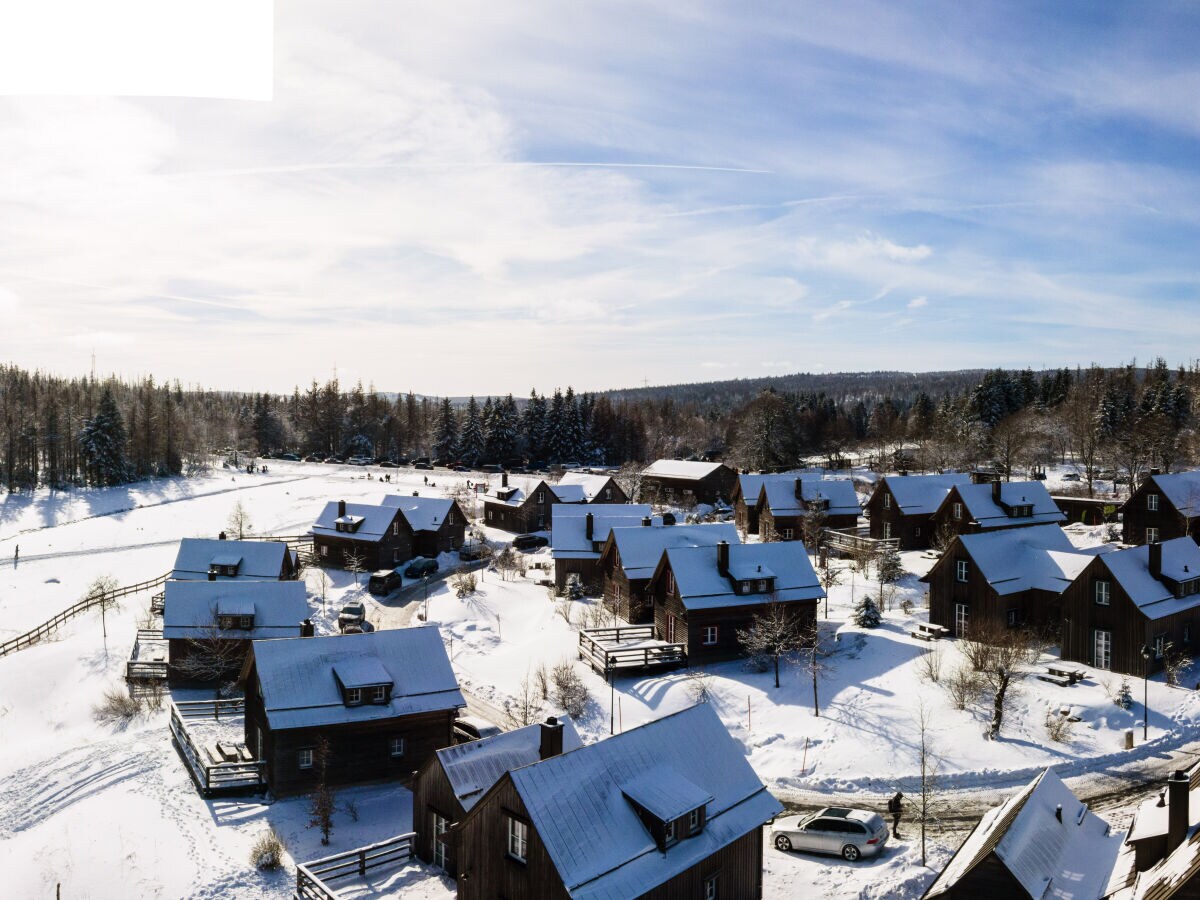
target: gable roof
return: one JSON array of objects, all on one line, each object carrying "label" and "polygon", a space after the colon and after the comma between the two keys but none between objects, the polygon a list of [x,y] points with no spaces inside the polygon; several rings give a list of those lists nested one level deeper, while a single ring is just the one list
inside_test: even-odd
[{"label": "gable roof", "polygon": [[[784,478],[772,476],[763,483],[759,497],[775,516],[789,516],[804,515],[808,510],[807,504],[824,500],[828,502],[828,507],[824,511],[826,515],[859,515],[862,511],[852,482],[847,479],[825,480],[814,478],[806,479],[791,476]],[[797,497],[796,485],[799,481],[801,497]]]},{"label": "gable roof", "polygon": [[[1000,502],[1010,507],[1024,505],[1032,506],[1032,515],[1018,518],[1010,517],[1004,506],[993,501],[991,484],[969,484],[956,486],[957,493],[970,517],[983,529],[1030,524],[1057,524],[1065,521],[1066,517],[1052,498],[1042,482],[1038,481],[1000,482]],[[943,503],[952,502],[948,495]]]},{"label": "gable roof", "polygon": [[[623,527],[642,527],[642,519],[653,516],[651,506],[647,504],[602,504],[574,505],[568,504],[556,510],[551,525],[551,549],[554,559],[598,558],[600,551],[592,549],[595,544],[603,544],[612,528]],[[589,513],[593,516],[593,537],[589,540],[586,536],[586,518]],[[661,525],[661,518],[656,521]]]},{"label": "gable roof", "polygon": [[[1149,546],[1141,545],[1108,553],[1103,557],[1105,566],[1139,610],[1149,618],[1156,619],[1200,605],[1200,593],[1177,598],[1170,587],[1149,572]],[[1164,577],[1179,582],[1200,578],[1200,548],[1192,538],[1185,536],[1166,541],[1160,545],[1162,554],[1162,573]]]},{"label": "gable roof", "polygon": [[642,476],[659,477],[686,480],[700,480],[722,468],[724,464],[717,462],[707,462],[659,459],[643,470]]},{"label": "gable roof", "polygon": [[[924,896],[941,897],[993,852],[1030,898],[1057,897],[1098,898],[1105,887],[1121,844],[1120,838],[1110,834],[1110,826],[1081,803],[1049,768],[1019,792],[986,813]],[[1061,807],[1061,822],[1055,808]]]},{"label": "gable roof", "polygon": [[[820,599],[825,595],[803,545],[798,542],[773,542],[769,543],[737,544],[729,546],[729,570],[731,578],[720,574],[717,568],[717,550],[715,546],[667,549],[664,559],[669,562],[683,606],[689,610],[745,605],[759,605],[772,599],[782,602]],[[773,595],[734,593],[733,580],[752,580],[757,577],[776,578]]]},{"label": "gable roof", "polygon": [[[368,721],[466,706],[437,627],[428,625],[355,634],[256,641],[251,645],[266,714],[272,730]],[[347,707],[343,702],[333,670],[358,672],[369,659],[389,675],[393,686],[390,704]]]},{"label": "gable roof", "polygon": [[628,579],[643,579],[651,577],[665,550],[672,547],[714,546],[723,540],[732,545],[741,543],[735,524],[730,523],[714,523],[693,525],[661,525],[621,527],[613,527],[611,537],[619,555],[621,567]]},{"label": "gable roof", "polygon": [[[957,540],[992,588],[1001,595],[1036,589],[1062,593],[1096,555],[1112,550],[1106,546],[1076,549],[1058,525],[1036,525],[967,535],[959,535]],[[953,565],[952,553],[947,553],[937,565]]]},{"label": "gable roof", "polygon": [[[278,580],[283,570],[285,555],[289,552],[286,544],[280,541],[260,540],[229,540],[194,538],[183,538],[180,543],[172,573],[170,577],[177,580],[207,580],[209,567],[221,558],[224,564],[239,563],[237,579]],[[217,576],[221,579],[231,579],[235,576]]]},{"label": "gable roof", "polygon": [[879,482],[880,488],[886,487],[892,494],[901,513],[906,515],[931,514],[936,511],[952,487],[970,484],[970,475],[961,473],[900,476],[887,476]]},{"label": "gable roof", "polygon": [[384,537],[389,527],[397,515],[397,508],[391,505],[359,503],[345,502],[345,515],[341,520],[360,519],[361,523],[354,532],[337,531],[336,524],[339,520],[339,501],[330,501],[325,506],[310,529],[310,534],[376,543]]},{"label": "gable roof", "polygon": [[574,472],[568,472],[563,475],[557,484],[550,486],[561,503],[589,503],[600,497],[603,490],[612,480],[611,476]]},{"label": "gable roof", "polygon": [[1200,515],[1200,471],[1192,470],[1182,472],[1152,475],[1148,477],[1177,510],[1191,517]]},{"label": "gable roof", "polygon": [[[644,894],[755,829],[783,810],[748,764],[743,747],[731,737],[709,704],[701,704],[573,751],[512,771],[509,776],[570,897],[580,900],[623,900]],[[671,772],[674,782],[683,780],[710,797],[704,830],[660,852],[625,794],[626,786],[637,784],[646,771],[655,767]]]},{"label": "gable roof", "polygon": [[[453,792],[465,811],[470,809],[508,771],[540,761],[541,731],[542,725],[537,723],[503,733],[438,750],[436,754]],[[562,727],[562,752],[569,752],[583,746],[574,724],[568,716],[557,718]]]},{"label": "gable roof", "polygon": [[210,636],[218,615],[254,615],[254,628],[236,632],[231,636],[239,639],[260,639],[299,636],[300,624],[309,614],[305,584],[298,581],[260,581],[227,579],[223,581],[167,581],[164,587],[163,634],[164,639],[203,639]]},{"label": "gable roof", "polygon": [[400,509],[409,526],[415,531],[438,531],[446,521],[451,510],[455,505],[455,501],[449,498],[439,497],[426,497],[409,495],[387,494],[381,498],[380,505]]}]

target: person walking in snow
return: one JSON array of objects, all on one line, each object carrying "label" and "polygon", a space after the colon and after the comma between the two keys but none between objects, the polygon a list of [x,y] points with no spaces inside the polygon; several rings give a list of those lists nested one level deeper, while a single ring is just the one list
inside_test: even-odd
[{"label": "person walking in snow", "polygon": [[14,567],[18,563],[19,559],[19,545],[16,545],[14,551]]},{"label": "person walking in snow", "polygon": [[887,802],[887,811],[891,814],[893,823],[892,830],[893,837],[900,838],[899,831],[898,831],[902,815],[902,806],[903,794],[899,791]]}]

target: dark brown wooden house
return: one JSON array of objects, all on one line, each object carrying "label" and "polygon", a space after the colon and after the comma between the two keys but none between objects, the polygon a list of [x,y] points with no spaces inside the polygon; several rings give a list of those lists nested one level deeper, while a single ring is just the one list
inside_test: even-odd
[{"label": "dark brown wooden house", "polygon": [[757,500],[763,484],[766,480],[777,477],[769,474],[738,474],[731,501],[735,514],[735,521],[739,531],[746,535],[759,533]]},{"label": "dark brown wooden house", "polygon": [[1103,896],[1108,900],[1195,900],[1200,894],[1200,793],[1200,765],[1195,764],[1188,769],[1173,771],[1161,795],[1144,800],[1137,808]]},{"label": "dark brown wooden house", "polygon": [[413,785],[413,829],[415,833],[414,852],[421,859],[442,869],[452,878],[458,874],[452,831],[461,819],[507,771],[577,749],[583,745],[571,719],[551,717],[545,722],[438,750],[417,772]]},{"label": "dark brown wooden house", "polygon": [[672,460],[659,459],[642,471],[638,501],[657,503],[687,507],[699,504],[713,504],[731,499],[737,482],[737,474],[735,470],[721,463]]},{"label": "dark brown wooden house", "polygon": [[526,533],[550,530],[553,506],[559,502],[557,496],[547,482],[542,480],[533,483],[528,489],[509,484],[509,476],[505,472],[501,477],[501,485],[489,496],[485,496],[483,503],[484,525],[515,533]]},{"label": "dark brown wooden house", "polygon": [[407,779],[437,750],[453,744],[453,724],[458,710],[466,706],[437,627],[427,626],[342,635],[253,642],[240,679],[245,691],[245,743],[257,759],[266,760],[266,778],[272,792],[280,796],[309,790],[316,781],[318,740],[323,737],[331,748],[326,777],[331,785],[387,779]]},{"label": "dark brown wooden house", "polygon": [[309,612],[305,585],[298,581],[252,581],[239,579],[215,581],[168,581],[164,587],[163,636],[169,647],[168,677],[172,682],[209,681],[237,678],[253,640],[300,637]]},{"label": "dark brown wooden house", "polygon": [[601,549],[597,567],[601,578],[605,605],[617,616],[634,625],[654,621],[653,606],[645,591],[665,550],[670,547],[714,546],[722,541],[732,544],[740,543],[737,530],[730,522],[696,525],[669,525],[657,524],[647,515],[640,526],[612,528]]},{"label": "dark brown wooden house", "polygon": [[442,497],[422,497],[414,491],[411,496],[401,495],[385,495],[381,501],[382,505],[400,510],[412,535],[413,556],[435,557],[442,553],[458,550],[464,543],[467,520],[466,514],[455,500]]},{"label": "dark brown wooden house", "polygon": [[550,485],[560,504],[622,504],[629,503],[631,499],[613,477],[609,475],[578,472],[567,472],[562,475],[557,483]]},{"label": "dark brown wooden house", "polygon": [[804,540],[806,522],[811,516],[820,528],[855,529],[862,511],[852,482],[848,480],[824,480],[816,478],[788,477],[784,479],[771,478],[763,483],[756,505],[760,536],[763,541],[783,541]]},{"label": "dark brown wooden house", "polygon": [[1120,847],[1120,838],[1111,834],[1109,825],[1078,800],[1049,768],[1019,792],[986,813],[923,896],[951,900],[1044,900],[1051,897],[1100,898],[1105,890]]},{"label": "dark brown wooden house", "polygon": [[600,586],[602,582],[598,567],[601,553],[611,529],[622,527],[640,527],[643,520],[649,518],[661,525],[661,518],[653,520],[650,506],[646,504],[622,504],[561,505],[552,525],[550,545],[554,566],[556,588],[562,592],[570,575],[577,575],[584,586]]},{"label": "dark brown wooden house", "polygon": [[1052,499],[1064,515],[1066,524],[1079,522],[1089,526],[1115,521],[1120,507],[1119,503],[1111,499],[1058,495],[1052,495]]},{"label": "dark brown wooden house", "polygon": [[769,604],[778,603],[806,629],[815,621],[818,600],[825,596],[803,546],[793,543],[721,544],[714,546],[665,549],[647,590],[654,603],[654,619],[660,638],[670,643],[686,643],[689,664],[735,658],[745,653],[736,633],[751,626],[754,616],[765,611]]},{"label": "dark brown wooden house", "polygon": [[296,556],[284,542],[267,540],[228,540],[223,531],[218,539],[186,538],[181,540],[170,578],[174,580],[212,580],[225,581],[237,579],[254,581],[295,579],[297,573]]},{"label": "dark brown wooden house", "polygon": [[1008,482],[994,480],[989,483],[954,485],[931,518],[932,535],[935,541],[940,538],[944,540],[955,534],[969,534],[1045,524],[1065,525],[1066,517],[1040,481]]},{"label": "dark brown wooden house", "polygon": [[783,810],[747,763],[743,748],[732,739],[709,704],[701,704],[590,745],[507,772],[465,815],[454,832],[459,900],[505,897],[511,900],[553,900],[607,898],[758,900],[762,895],[762,825]]},{"label": "dark brown wooden house", "polygon": [[1123,542],[1130,544],[1162,542],[1186,535],[1200,542],[1200,470],[1165,474],[1152,470],[1121,507],[1120,512],[1123,529]]},{"label": "dark brown wooden house", "polygon": [[1064,592],[1102,547],[1087,551],[1076,550],[1058,525],[1044,525],[957,536],[932,569],[921,579],[929,584],[930,622],[946,627],[956,636],[964,636],[973,624],[1007,627],[1026,627],[1045,633],[1056,632],[1061,621]]},{"label": "dark brown wooden house", "polygon": [[364,572],[392,568],[414,556],[414,535],[400,509],[392,506],[337,501],[326,504],[310,531],[313,537],[314,551],[318,565],[348,568],[350,559],[355,556],[362,560]]},{"label": "dark brown wooden house", "polygon": [[972,479],[967,474],[931,474],[933,475],[888,476],[880,480],[864,508],[869,520],[870,537],[877,540],[897,539],[901,550],[927,549],[932,545],[933,531],[931,519],[951,489],[956,486],[970,484]]},{"label": "dark brown wooden house", "polygon": [[[1063,658],[1110,670],[1139,676],[1161,670],[1168,648],[1194,656],[1200,633],[1200,548],[1189,537],[1180,537],[1169,541],[1114,551],[1097,556],[1083,569],[1063,594],[1064,635],[1062,645]],[[1142,647],[1151,648],[1151,660],[1143,658]]]}]

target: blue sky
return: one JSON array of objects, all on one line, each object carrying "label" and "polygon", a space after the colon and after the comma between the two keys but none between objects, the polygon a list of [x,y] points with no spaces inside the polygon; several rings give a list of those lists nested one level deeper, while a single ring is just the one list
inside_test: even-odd
[{"label": "blue sky", "polygon": [[1041,3],[392,3],[322,4],[300,0],[276,5],[274,98],[271,102],[129,97],[0,97],[0,273],[0,358],[61,372],[116,371],[230,388],[284,390],[334,372],[384,389],[453,394],[605,387],[816,371],[1116,363],[1162,355],[1177,364],[1197,356],[1200,253],[1200,11],[1193,4]]}]

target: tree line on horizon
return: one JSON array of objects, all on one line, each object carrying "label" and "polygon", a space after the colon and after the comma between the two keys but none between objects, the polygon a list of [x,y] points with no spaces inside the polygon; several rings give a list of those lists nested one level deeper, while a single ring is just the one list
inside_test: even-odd
[{"label": "tree line on horizon", "polygon": [[522,398],[490,396],[459,402],[409,394],[386,395],[358,384],[344,391],[335,379],[289,394],[221,392],[154,381],[59,377],[0,365],[0,479],[9,492],[49,486],[112,485],[147,477],[185,474],[204,468],[211,453],[229,447],[263,455],[284,452],[321,456],[430,457],[472,465],[523,461],[618,465],[661,458],[721,459],[750,472],[792,468],[816,457],[833,462],[852,450],[867,450],[881,468],[891,467],[897,448],[905,447],[904,465],[929,472],[991,463],[1006,473],[1073,458],[1091,478],[1102,469],[1115,468],[1133,479],[1152,466],[1168,471],[1200,459],[1195,430],[1195,394],[1200,385],[1200,366],[1169,368],[1161,358],[1148,367],[976,371],[969,373],[881,373],[795,377],[813,390],[782,390],[778,378],[759,383],[748,393],[743,381],[731,382],[727,396],[714,385],[578,394],[571,388]]}]

